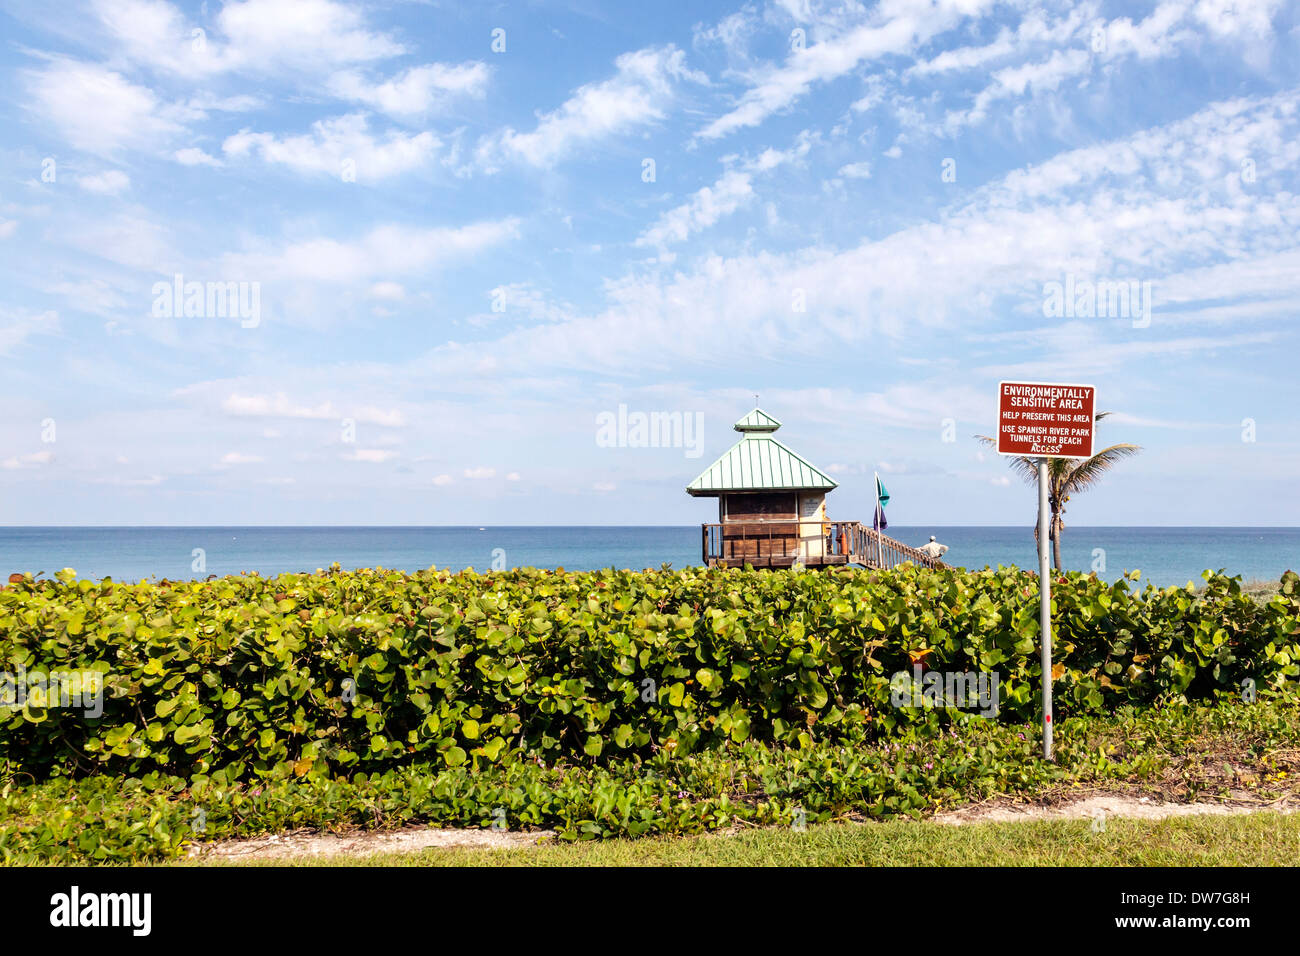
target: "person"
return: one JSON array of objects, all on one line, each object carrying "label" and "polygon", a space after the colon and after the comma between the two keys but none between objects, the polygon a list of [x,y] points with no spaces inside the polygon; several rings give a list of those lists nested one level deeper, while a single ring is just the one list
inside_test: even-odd
[{"label": "person", "polygon": [[941,544],[937,542],[935,536],[931,535],[928,543],[919,547],[918,550],[929,557],[936,559],[940,558],[949,549],[948,546]]}]

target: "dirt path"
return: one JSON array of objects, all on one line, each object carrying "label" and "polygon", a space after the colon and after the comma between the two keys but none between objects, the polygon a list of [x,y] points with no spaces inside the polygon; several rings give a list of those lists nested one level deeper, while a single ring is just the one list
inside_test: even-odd
[{"label": "dirt path", "polygon": [[355,857],[387,852],[414,852],[428,848],[465,848],[496,849],[534,846],[554,836],[554,831],[516,832],[487,829],[463,829],[418,827],[394,831],[356,831],[340,834],[311,831],[219,842],[195,846],[189,854],[192,859],[217,859],[229,861],[268,861],[307,857],[324,859],[342,856]]},{"label": "dirt path", "polygon": [[1288,813],[1297,811],[1296,805],[1286,803],[1262,804],[1255,801],[1222,803],[1201,802],[1185,803],[1163,802],[1147,797],[1139,797],[1128,794],[1095,794],[1090,796],[1048,805],[1025,804],[1000,801],[961,808],[936,814],[931,821],[943,825],[966,825],[976,823],[1017,822],[1047,820],[1103,820],[1110,817],[1150,820],[1196,815],[1239,815],[1267,810]]}]

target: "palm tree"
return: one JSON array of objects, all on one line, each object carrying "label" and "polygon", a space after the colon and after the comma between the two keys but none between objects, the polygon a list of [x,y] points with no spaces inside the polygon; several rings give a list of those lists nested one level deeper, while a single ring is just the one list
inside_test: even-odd
[{"label": "palm tree", "polygon": [[[1138,454],[1142,449],[1138,445],[1123,443],[1106,447],[1086,460],[1048,458],[1048,493],[1050,513],[1049,534],[1053,550],[1054,568],[1061,571],[1060,540],[1064,528],[1063,515],[1070,497],[1095,485],[1120,460]],[[1010,458],[1009,465],[1031,485],[1037,485],[1039,457],[1015,456]],[[976,439],[989,446],[996,448],[996,440],[987,436],[975,435]],[[1098,422],[1108,416],[1109,412],[1095,414],[1094,422]],[[1035,540],[1039,534],[1035,523]]]}]

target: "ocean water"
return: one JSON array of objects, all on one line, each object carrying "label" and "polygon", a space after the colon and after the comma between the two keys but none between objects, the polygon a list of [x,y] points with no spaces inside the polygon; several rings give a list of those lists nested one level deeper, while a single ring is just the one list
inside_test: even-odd
[{"label": "ocean water", "polygon": [[[121,580],[198,578],[252,571],[265,575],[314,570],[337,562],[347,569],[376,566],[412,571],[430,567],[488,570],[496,559],[506,567],[528,566],[570,569],[688,567],[701,563],[699,525],[680,527],[121,527],[0,527],[0,572],[42,572],[47,576],[67,566],[83,577]],[[1142,579],[1163,586],[1200,582],[1203,569],[1223,569],[1246,580],[1277,580],[1286,569],[1300,569],[1300,528],[1210,528],[1070,527],[1063,538],[1063,562],[1069,569],[1097,571],[1110,580],[1133,568],[1142,571]],[[1033,530],[1025,527],[890,527],[887,533],[905,543],[920,546],[932,535],[950,547],[944,561],[968,569],[1000,564],[1037,569]]]}]

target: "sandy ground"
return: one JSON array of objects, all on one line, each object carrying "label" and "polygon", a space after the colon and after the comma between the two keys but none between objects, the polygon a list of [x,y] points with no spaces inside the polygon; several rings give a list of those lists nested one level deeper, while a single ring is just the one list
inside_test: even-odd
[{"label": "sandy ground", "polygon": [[[555,837],[553,831],[516,832],[503,830],[412,827],[397,831],[355,831],[339,834],[308,831],[198,845],[190,850],[191,859],[219,859],[227,861],[271,861],[306,858],[359,857],[375,853],[414,852],[429,848],[501,849],[534,847]],[[1171,803],[1125,794],[1098,794],[1049,805],[1021,804],[999,801],[944,812],[916,825],[965,825],[983,823],[1081,819],[1100,821],[1113,817],[1152,820],[1193,815],[1235,815],[1269,810],[1288,813],[1298,810],[1295,804],[1223,803]]]},{"label": "sandy ground", "polygon": [[429,848],[467,848],[496,849],[534,846],[554,836],[553,831],[517,832],[482,829],[451,829],[419,827],[393,831],[352,831],[341,835],[311,831],[197,845],[191,849],[190,858],[258,861],[308,857],[323,858],[393,852],[413,852]]},{"label": "sandy ground", "polygon": [[1099,794],[1051,805],[1000,803],[974,805],[940,813],[931,818],[933,822],[944,825],[963,825],[979,823],[1083,819],[1097,821],[1112,817],[1152,820],[1193,815],[1236,815],[1267,810],[1286,813],[1295,812],[1296,807],[1290,804],[1230,803],[1214,803],[1204,802],[1182,803],[1161,802],[1155,799],[1124,794]]}]

